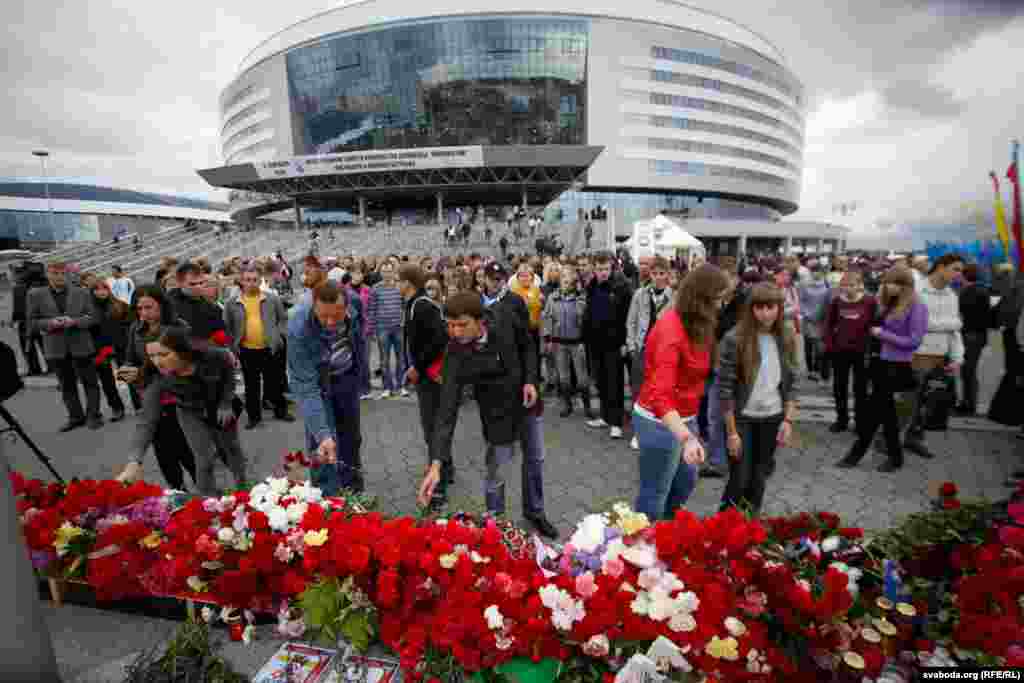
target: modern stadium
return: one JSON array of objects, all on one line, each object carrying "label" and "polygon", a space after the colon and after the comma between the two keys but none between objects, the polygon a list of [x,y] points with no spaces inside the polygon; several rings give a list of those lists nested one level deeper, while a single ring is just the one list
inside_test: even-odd
[{"label": "modern stadium", "polygon": [[323,212],[347,211],[359,220],[400,217],[402,224],[444,223],[455,206],[481,207],[500,221],[513,206],[543,212],[546,223],[575,223],[594,216],[607,217],[612,234],[630,235],[632,223],[661,213],[684,220],[692,233],[715,244],[711,251],[764,247],[842,250],[848,230],[837,225],[779,221],[798,210],[804,150],[805,92],[780,49],[753,29],[725,17],[670,0],[640,0],[615,6],[568,0],[553,8],[535,0],[500,0],[485,6],[465,0],[441,0],[405,13],[397,2],[356,0],[291,25],[260,43],[243,61],[235,78],[221,93],[221,145],[225,166],[198,171],[210,185],[231,190],[233,218],[245,222],[268,213],[293,210],[299,222]]}]

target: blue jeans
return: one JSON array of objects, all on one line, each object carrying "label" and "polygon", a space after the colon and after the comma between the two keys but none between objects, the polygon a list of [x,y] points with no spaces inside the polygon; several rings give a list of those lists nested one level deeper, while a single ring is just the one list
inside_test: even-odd
[{"label": "blue jeans", "polygon": [[713,381],[707,392],[708,400],[707,418],[708,422],[708,460],[711,465],[717,468],[725,468],[727,464],[726,441],[726,432],[722,414],[717,373],[712,372]]},{"label": "blue jeans", "polygon": [[[538,516],[544,514],[543,479],[543,467],[545,454],[543,436],[543,420],[541,416],[527,415],[524,419],[520,432],[520,446],[523,452],[523,458],[521,467],[522,485],[522,503],[524,516]],[[504,514],[505,506],[503,466],[514,457],[514,444],[506,446],[495,446],[488,443],[485,453],[485,461],[487,465],[487,476],[484,483],[485,500],[488,511],[495,514]]]},{"label": "blue jeans", "polygon": [[[640,487],[636,503],[636,510],[646,514],[651,521],[672,518],[676,510],[685,504],[695,487],[697,478],[697,468],[684,463],[681,458],[681,444],[667,427],[659,421],[653,420],[633,411],[633,425],[640,447],[639,459]],[[697,418],[686,420],[688,428],[695,438],[698,433]]]},{"label": "blue jeans", "polygon": [[[389,330],[380,330],[377,335],[384,387],[388,391],[395,391],[401,388],[404,383],[405,364],[402,352],[402,331],[400,327]],[[397,376],[392,372],[390,360],[390,352],[393,348],[394,353]]]}]

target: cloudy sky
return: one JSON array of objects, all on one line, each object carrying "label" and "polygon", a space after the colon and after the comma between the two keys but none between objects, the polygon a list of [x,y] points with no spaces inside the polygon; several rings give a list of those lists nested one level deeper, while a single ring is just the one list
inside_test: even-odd
[{"label": "cloudy sky", "polygon": [[[833,220],[870,233],[901,226],[934,226],[974,222],[974,213],[991,211],[990,169],[1005,175],[1011,139],[1024,133],[1024,0],[715,0],[692,0],[689,4],[713,10],[752,26],[781,47],[810,94],[801,211],[790,218]],[[242,57],[263,38],[295,21],[339,3],[320,0],[277,2],[178,0],[171,2],[22,0],[5,4],[5,21],[0,27],[0,52],[5,68],[0,78],[0,177],[39,176],[40,170],[30,151],[41,146],[51,151],[54,175],[120,186],[221,198],[194,173],[194,169],[218,165],[218,92],[231,80]],[[833,211],[836,205],[856,202],[860,208],[844,218]]]}]

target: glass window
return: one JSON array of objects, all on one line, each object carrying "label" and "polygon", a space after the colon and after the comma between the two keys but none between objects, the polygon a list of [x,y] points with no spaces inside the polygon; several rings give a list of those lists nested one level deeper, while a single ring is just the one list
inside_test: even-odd
[{"label": "glass window", "polygon": [[653,58],[682,63],[694,63],[711,68],[722,70],[742,76],[746,78],[770,85],[792,97],[798,106],[802,106],[802,89],[790,79],[740,63],[718,57],[680,49],[655,46],[650,50]]},{"label": "glass window", "polygon": [[99,224],[97,216],[92,214],[59,213],[0,210],[0,238],[27,241],[99,241]]},{"label": "glass window", "polygon": [[679,175],[694,175],[732,178],[776,185],[795,191],[797,185],[787,178],[757,171],[726,166],[701,163],[664,160],[650,160],[649,165],[650,172],[656,175],[670,176]]},{"label": "glass window", "polygon": [[590,23],[573,20],[508,17],[499,19],[448,19],[380,29],[353,36],[338,37],[289,52],[286,60],[292,109],[296,114],[296,144],[299,155],[368,149],[477,144],[585,144],[586,59]]},{"label": "glass window", "polygon": [[702,99],[663,93],[649,93],[648,97],[651,104],[708,111],[712,111],[753,121],[779,129],[794,136],[798,142],[803,143],[802,132],[787,122],[777,118],[749,109],[725,103]]}]

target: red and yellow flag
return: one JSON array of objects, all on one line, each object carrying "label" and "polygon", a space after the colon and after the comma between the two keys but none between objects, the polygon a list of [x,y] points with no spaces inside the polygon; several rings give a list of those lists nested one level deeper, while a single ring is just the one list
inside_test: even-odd
[{"label": "red and yellow flag", "polygon": [[1013,216],[1012,231],[1016,244],[1017,262],[1019,272],[1024,272],[1024,250],[1022,250],[1022,218],[1021,195],[1019,171],[1019,141],[1014,140],[1012,151],[1012,162],[1007,172],[1007,176],[1013,185],[1013,206],[1014,212]]}]

